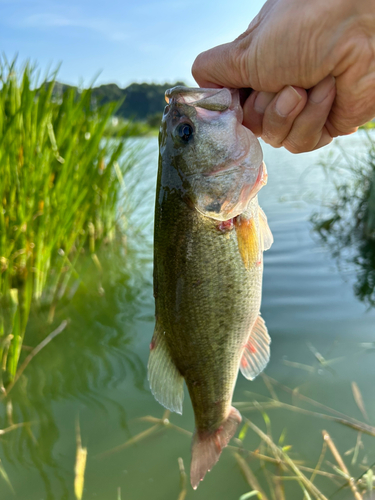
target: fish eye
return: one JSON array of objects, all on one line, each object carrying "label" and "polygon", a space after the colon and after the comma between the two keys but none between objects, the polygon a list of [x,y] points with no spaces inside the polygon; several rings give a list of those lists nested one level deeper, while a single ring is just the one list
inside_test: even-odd
[{"label": "fish eye", "polygon": [[181,123],[177,128],[177,133],[181,140],[185,142],[188,142],[189,140],[193,135],[193,129],[191,125],[187,123]]}]

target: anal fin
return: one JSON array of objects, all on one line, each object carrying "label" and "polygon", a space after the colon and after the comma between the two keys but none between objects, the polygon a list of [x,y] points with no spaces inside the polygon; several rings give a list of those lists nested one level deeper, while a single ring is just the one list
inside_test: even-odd
[{"label": "anal fin", "polygon": [[258,316],[253,326],[246,344],[245,345],[240,364],[240,368],[241,372],[245,378],[252,380],[264,370],[270,358],[270,344],[271,340],[264,321],[262,317]]},{"label": "anal fin", "polygon": [[156,400],[166,408],[177,413],[182,414],[183,395],[183,378],[174,363],[169,352],[164,333],[164,330],[157,320],[153,337],[150,346],[150,354],[148,364],[148,378],[151,390]]}]

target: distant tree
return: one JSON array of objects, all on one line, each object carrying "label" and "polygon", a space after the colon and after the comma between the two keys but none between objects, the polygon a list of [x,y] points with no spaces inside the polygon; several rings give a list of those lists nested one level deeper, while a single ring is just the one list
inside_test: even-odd
[{"label": "distant tree", "polygon": [[99,103],[119,102],[120,104],[115,114],[123,118],[146,121],[153,116],[154,124],[156,120],[156,113],[160,117],[163,110],[166,104],[164,94],[167,89],[177,85],[184,85],[184,82],[177,82],[173,84],[169,83],[161,84],[133,83],[124,89],[120,89],[116,84],[103,85],[93,89],[93,95]]},{"label": "distant tree", "polygon": [[147,119],[147,123],[150,127],[155,128],[159,128],[161,121],[163,113],[162,112],[158,112],[154,114],[149,116]]},{"label": "distant tree", "polygon": [[[164,95],[166,90],[177,85],[186,85],[182,82],[173,83],[153,84],[141,83],[143,84],[134,83],[123,89],[116,84],[107,84],[92,88],[92,106],[103,105],[115,102],[119,104],[114,115],[128,120],[132,119],[149,123],[153,127],[157,127],[160,122],[163,110],[166,104]],[[55,99],[61,99],[62,95],[68,90],[72,89],[76,91],[76,95],[82,91],[77,88],[57,82],[54,85],[53,95]]]},{"label": "distant tree", "polygon": [[119,88],[117,84],[105,84],[107,85],[102,85],[98,87],[93,88],[92,94],[95,99],[99,102],[103,104],[108,104],[106,103],[120,101],[124,99],[124,89]]}]

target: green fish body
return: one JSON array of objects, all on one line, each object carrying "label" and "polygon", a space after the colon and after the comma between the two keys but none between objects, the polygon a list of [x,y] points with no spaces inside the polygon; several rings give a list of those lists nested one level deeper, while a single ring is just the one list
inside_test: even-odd
[{"label": "green fish body", "polygon": [[[252,154],[253,162],[249,161],[249,144],[242,137],[234,152],[227,144],[224,149],[221,141],[223,122],[228,136],[232,133],[238,137],[240,107],[237,92],[226,89],[215,90],[177,88],[169,91],[170,101],[164,115],[160,135],[160,153],[155,215],[154,250],[154,291],[156,307],[156,325],[150,347],[149,378],[151,389],[157,400],[171,410],[182,414],[183,384],[185,379],[194,410],[196,430],[193,439],[191,473],[191,484],[195,489],[206,473],[217,461],[223,448],[227,445],[241,420],[240,414],[232,405],[232,397],[239,368],[247,379],[252,379],[263,370],[268,361],[270,339],[260,312],[263,266],[262,254],[273,242],[265,215],[259,206],[256,193],[265,182],[265,168],[254,141],[250,142],[257,155]],[[197,98],[191,102],[194,89]],[[214,146],[219,141],[218,151]]]}]

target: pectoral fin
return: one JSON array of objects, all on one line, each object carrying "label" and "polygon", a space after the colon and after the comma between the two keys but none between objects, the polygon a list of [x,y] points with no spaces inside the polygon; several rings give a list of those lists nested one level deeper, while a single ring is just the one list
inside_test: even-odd
[{"label": "pectoral fin", "polygon": [[240,216],[235,221],[235,225],[237,236],[238,246],[242,259],[247,270],[250,270],[254,264],[261,264],[262,255],[259,238],[257,232],[256,222],[253,217],[247,218]]},{"label": "pectoral fin", "polygon": [[273,241],[273,236],[271,231],[268,225],[267,218],[263,210],[259,207],[258,206],[259,220],[259,225],[261,245],[262,251],[265,251],[269,249],[272,245],[274,240]]},{"label": "pectoral fin", "polygon": [[183,378],[172,360],[166,341],[162,325],[157,320],[154,333],[150,347],[150,353],[148,365],[148,378],[150,385],[151,391],[157,401],[169,410],[182,414],[183,394]]},{"label": "pectoral fin", "polygon": [[273,240],[272,234],[267,222],[267,218],[262,209],[258,206],[256,214],[246,215],[243,214],[235,218],[235,224],[239,250],[246,269],[250,270],[255,265],[260,265],[262,261],[263,252],[271,247]]},{"label": "pectoral fin", "polygon": [[259,315],[252,329],[247,342],[244,347],[244,349],[240,364],[240,368],[241,372],[245,378],[252,380],[264,370],[270,358],[270,344],[271,340],[268,333],[267,328],[263,319]]}]

